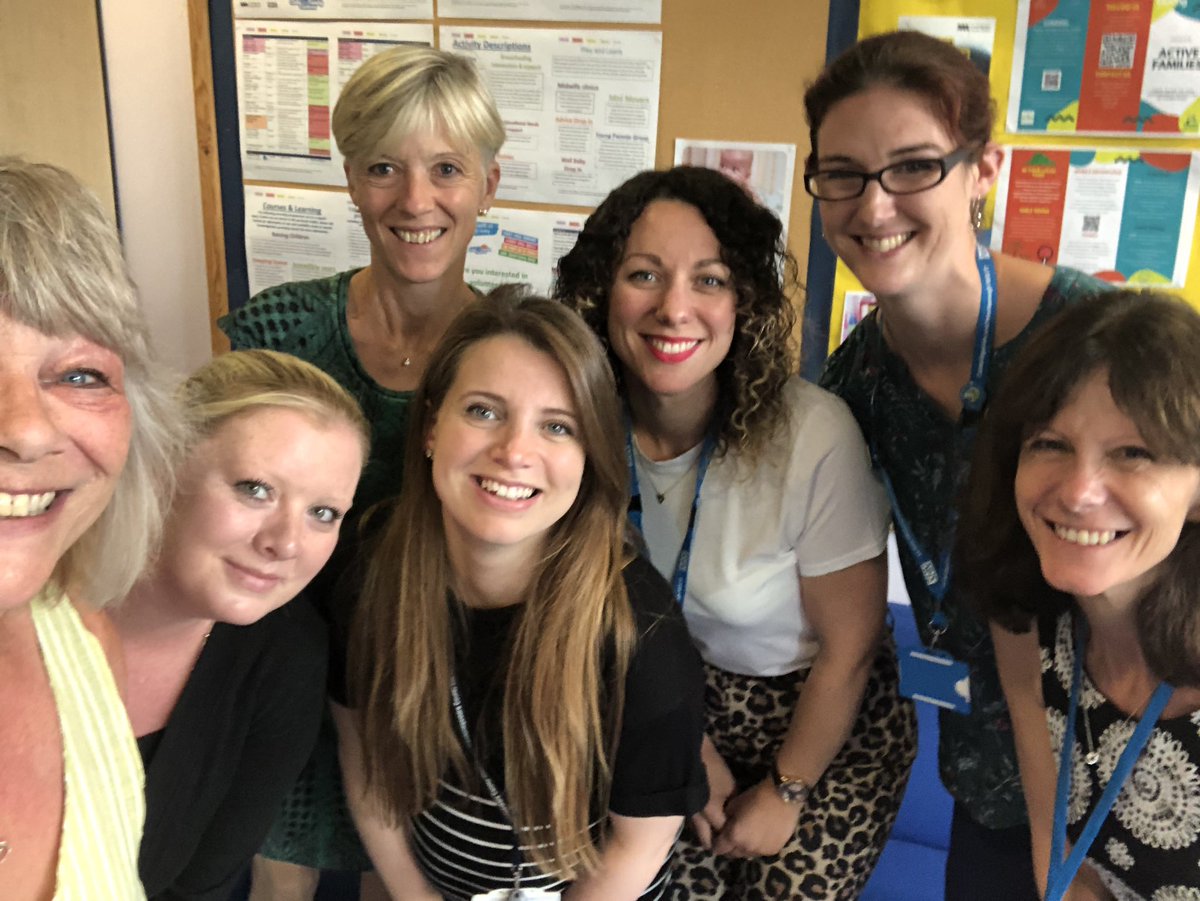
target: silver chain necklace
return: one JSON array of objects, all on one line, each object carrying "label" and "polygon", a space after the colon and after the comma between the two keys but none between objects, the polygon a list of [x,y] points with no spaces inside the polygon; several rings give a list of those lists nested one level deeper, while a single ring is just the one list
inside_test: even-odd
[{"label": "silver chain necklace", "polygon": [[[1084,757],[1084,762],[1088,767],[1095,768],[1100,760],[1100,753],[1094,742],[1090,719],[1090,711],[1084,706],[1082,710],[1085,731],[1085,735],[1087,747],[1087,751]],[[1153,694],[1153,688],[1151,694],[1134,713],[1129,714],[1120,725],[1123,732],[1135,718],[1139,719],[1146,708]]]}]

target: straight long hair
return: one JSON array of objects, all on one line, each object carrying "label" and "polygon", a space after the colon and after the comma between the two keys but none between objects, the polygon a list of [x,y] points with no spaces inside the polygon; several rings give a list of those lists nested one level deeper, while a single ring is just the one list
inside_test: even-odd
[{"label": "straight long hair", "polygon": [[511,334],[554,359],[563,369],[571,390],[586,460],[579,493],[570,509],[548,532],[511,641],[502,712],[505,793],[518,835],[541,870],[570,880],[594,869],[600,857],[588,829],[594,805],[607,805],[626,674],[637,632],[621,572],[628,559],[623,537],[627,482],[615,385],[599,342],[576,315],[558,303],[501,289],[467,309],[448,329],[413,401],[400,498],[373,552],[351,633],[348,684],[363,742],[367,789],[385,819],[396,825],[434,804],[442,777],[452,768],[465,781],[475,777],[450,719],[450,683],[455,670],[454,609],[449,596],[455,582],[448,555],[441,505],[424,451],[429,430],[453,383],[465,354],[482,340]]}]

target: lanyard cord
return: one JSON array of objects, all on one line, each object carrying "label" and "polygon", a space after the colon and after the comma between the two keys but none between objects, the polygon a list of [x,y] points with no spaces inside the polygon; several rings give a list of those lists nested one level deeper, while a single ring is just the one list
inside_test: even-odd
[{"label": "lanyard cord", "polygon": [[1063,852],[1066,842],[1066,825],[1075,739],[1075,727],[1081,691],[1082,661],[1086,648],[1086,623],[1081,620],[1076,629],[1075,658],[1068,714],[1059,763],[1052,832],[1052,843],[1045,901],[1061,901],[1115,802],[1172,694],[1174,687],[1165,682],[1160,682],[1150,699],[1144,714],[1127,743],[1100,798],[1086,822],[1078,840],[1065,860]]},{"label": "lanyard cord", "polygon": [[[989,252],[982,244],[976,244],[976,261],[981,287],[980,301],[974,342],[970,377],[960,391],[964,419],[976,420],[986,402],[987,380],[995,332],[996,284],[995,268]],[[935,602],[928,626],[933,635],[931,646],[935,644],[948,627],[948,619],[944,610],[944,598],[950,586],[951,565],[950,550],[946,548],[937,564],[921,545],[900,506],[891,478],[883,465],[873,427],[869,450],[889,498],[898,535],[916,561],[924,582]],[[963,429],[967,449],[974,439],[974,424]],[[875,420],[875,394],[873,389],[870,401],[871,419]],[[956,519],[952,510],[949,525],[952,536]]]},{"label": "lanyard cord", "polygon": [[456,677],[452,675],[450,684],[451,698],[455,716],[455,721],[464,747],[475,763],[490,796],[512,828],[514,837],[512,851],[513,891],[520,892],[522,856],[521,855],[517,827],[508,807],[501,794],[481,762],[477,757],[470,736],[463,708],[463,704]]},{"label": "lanyard cord", "polygon": [[[691,551],[699,511],[702,485],[716,446],[715,436],[710,432],[705,437],[697,467],[697,477],[685,535],[676,562],[672,579],[672,588],[677,603],[682,607],[686,594]],[[626,441],[626,455],[630,478],[630,497],[627,515],[635,528],[644,535],[641,496],[636,470],[636,460],[633,439],[632,425],[627,420]]]}]

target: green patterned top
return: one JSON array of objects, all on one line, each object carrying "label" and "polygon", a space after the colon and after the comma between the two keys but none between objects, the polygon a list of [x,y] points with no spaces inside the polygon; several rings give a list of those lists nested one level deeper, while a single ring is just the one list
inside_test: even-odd
[{"label": "green patterned top", "polygon": [[317,366],[335,379],[357,399],[372,430],[370,456],[356,492],[355,507],[359,514],[376,501],[396,495],[399,489],[411,392],[390,390],[378,384],[362,367],[351,339],[346,313],[349,282],[358,269],[324,278],[283,284],[262,291],[245,306],[221,318],[218,324],[236,349],[264,348],[292,354]]},{"label": "green patterned top", "polygon": [[[959,423],[950,420],[913,380],[904,362],[886,345],[874,311],[862,321],[827,361],[820,384],[845,399],[893,484],[897,500],[921,547],[936,561],[953,543],[952,512],[955,498],[967,480],[970,450]],[[1009,715],[1000,684],[988,627],[951,584],[944,605],[949,627],[938,646],[970,665],[972,711],[965,715],[944,711],[940,713],[939,770],[947,789],[978,824],[996,829],[1019,825],[1026,817]],[[995,389],[1016,352],[1047,319],[1066,306],[1107,289],[1106,284],[1071,268],[1058,268],[1029,324],[1013,339],[992,351],[988,373],[988,391]],[[899,541],[901,567],[921,638],[928,646],[934,601],[907,545]]]}]

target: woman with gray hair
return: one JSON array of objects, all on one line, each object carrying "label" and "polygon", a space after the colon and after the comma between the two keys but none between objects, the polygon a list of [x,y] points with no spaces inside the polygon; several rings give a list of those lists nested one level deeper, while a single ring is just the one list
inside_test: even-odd
[{"label": "woman with gray hair", "polygon": [[141,765],[120,694],[121,670],[115,638],[99,607],[127,592],[159,538],[178,445],[177,416],[151,359],[147,326],[124,265],[115,229],[96,201],[72,176],[59,168],[0,158],[0,344],[6,349],[0,356],[0,711],[0,745],[6,752],[0,775],[0,897],[12,899],[85,897],[142,898],[135,864],[144,811]]},{"label": "woman with gray hair", "polygon": [[[463,57],[428,47],[397,47],[377,54],[362,65],[344,87],[332,117],[332,130],[343,157],[350,196],[359,211],[370,248],[370,265],[325,278],[276,286],[261,293],[219,323],[236,348],[266,348],[292,353],[328,372],[358,400],[371,427],[371,451],[353,504],[358,513],[398,493],[410,398],[448,324],[477,295],[464,279],[466,253],[479,216],[493,202],[500,174],[495,158],[506,136],[494,103],[473,63]],[[323,869],[364,869],[370,866],[346,810],[336,763],[336,739],[329,724],[263,849],[263,858]],[[256,865],[255,898],[309,897],[315,875],[264,864]],[[337,574],[353,554],[355,528],[348,522],[332,562],[316,580],[308,594],[322,607]]]}]

